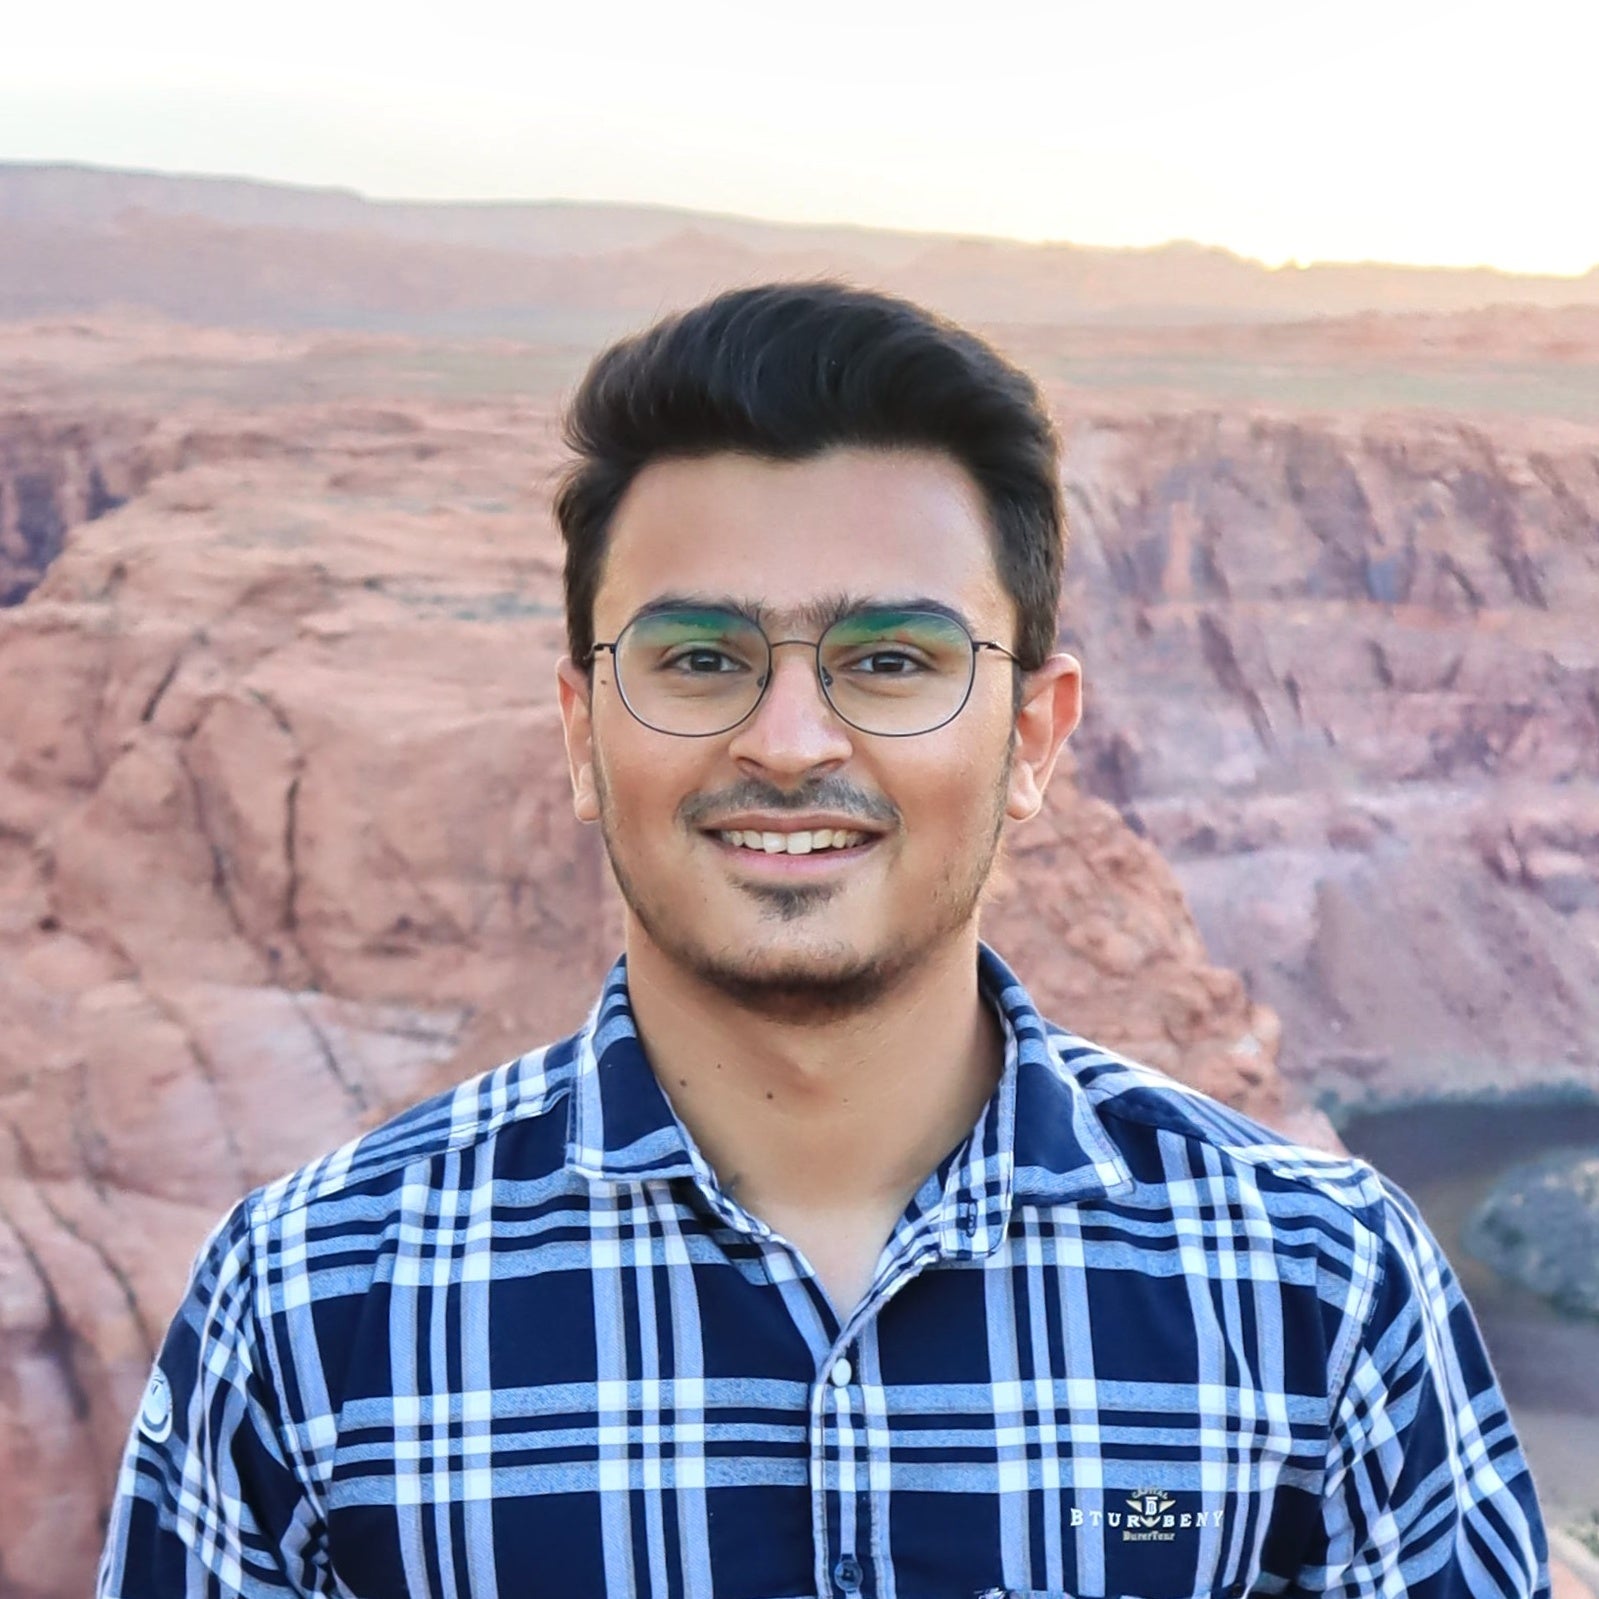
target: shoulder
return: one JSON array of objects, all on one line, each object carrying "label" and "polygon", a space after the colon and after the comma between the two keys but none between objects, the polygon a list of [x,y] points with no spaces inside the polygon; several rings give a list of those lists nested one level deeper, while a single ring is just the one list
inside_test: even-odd
[{"label": "shoulder", "polygon": [[1052,1025],[1048,1032],[1053,1051],[1084,1091],[1100,1125],[1140,1185],[1166,1190],[1175,1204],[1192,1198],[1196,1184],[1207,1182],[1255,1195],[1274,1216],[1315,1218],[1325,1242],[1369,1245],[1395,1238],[1409,1239],[1419,1222],[1410,1201],[1366,1162],[1347,1153],[1310,1147],[1163,1073]]},{"label": "shoulder", "polygon": [[231,1394],[243,1390],[305,1448],[297,1468],[309,1483],[320,1470],[298,1429],[320,1422],[306,1410],[317,1395],[335,1408],[370,1295],[389,1283],[426,1278],[444,1240],[453,1251],[470,1236],[487,1174],[511,1174],[524,1192],[564,1185],[568,1121],[565,1111],[586,1033],[520,1056],[405,1110],[380,1126],[246,1196],[219,1221],[198,1253],[184,1298],[163,1344],[157,1378],[177,1414],[188,1415],[198,1394],[207,1413],[240,1415]]},{"label": "shoulder", "polygon": [[579,1063],[583,1034],[575,1034],[555,1043],[538,1047],[408,1108],[329,1153],[252,1192],[222,1226],[274,1233],[308,1211],[341,1208],[354,1212],[363,1200],[381,1206],[421,1179],[431,1189],[440,1186],[446,1163],[461,1167],[488,1152],[507,1129],[524,1126],[535,1133],[533,1158],[557,1172],[564,1161],[566,1122],[564,1110]]},{"label": "shoulder", "polygon": [[1242,1275],[1308,1291],[1320,1309],[1333,1383],[1348,1370],[1357,1346],[1397,1319],[1446,1317],[1460,1303],[1460,1291],[1442,1251],[1407,1195],[1363,1160],[1348,1154],[1305,1146],[1174,1078],[1051,1026],[1051,1046],[1087,1096],[1098,1125],[1114,1147],[1132,1179],[1107,1202],[1140,1210],[1181,1241],[1191,1267],[1214,1277]]}]

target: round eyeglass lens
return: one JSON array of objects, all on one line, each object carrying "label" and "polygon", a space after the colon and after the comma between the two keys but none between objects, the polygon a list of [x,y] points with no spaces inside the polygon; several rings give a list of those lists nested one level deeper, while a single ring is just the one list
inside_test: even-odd
[{"label": "round eyeglass lens", "polygon": [[875,610],[844,617],[825,632],[818,648],[826,696],[843,719],[863,731],[892,737],[927,732],[949,721],[963,708],[972,684],[975,658],[972,638],[957,621],[935,613]]},{"label": "round eyeglass lens", "polygon": [[614,653],[618,687],[628,707],[639,720],[659,731],[689,736],[706,736],[731,729],[746,717],[758,701],[768,673],[770,656],[765,634],[752,622],[727,611],[686,609],[645,614],[630,622],[619,636]]}]

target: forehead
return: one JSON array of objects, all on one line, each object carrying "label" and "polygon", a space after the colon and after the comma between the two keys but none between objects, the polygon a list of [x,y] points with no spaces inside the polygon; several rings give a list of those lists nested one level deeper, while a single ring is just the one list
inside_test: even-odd
[{"label": "forehead", "polygon": [[986,624],[999,625],[1011,612],[995,563],[990,523],[977,486],[962,464],[939,452],[909,450],[842,449],[792,463],[731,453],[653,462],[634,479],[613,520],[596,605],[596,626],[615,626],[663,595],[740,596],[773,618],[803,619],[843,590],[868,601],[875,596],[925,595]]}]

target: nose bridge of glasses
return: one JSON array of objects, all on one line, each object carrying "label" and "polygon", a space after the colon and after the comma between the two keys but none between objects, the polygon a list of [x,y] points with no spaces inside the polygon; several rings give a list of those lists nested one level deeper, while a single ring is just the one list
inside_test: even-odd
[{"label": "nose bridge of glasses", "polygon": [[793,669],[803,674],[809,672],[818,692],[818,696],[827,708],[831,709],[831,701],[827,692],[832,680],[822,661],[822,640],[795,637],[767,640],[768,666],[761,682],[761,700],[768,699],[777,679],[781,657],[776,653],[784,647],[799,646],[810,653],[811,658],[807,663],[801,655]]},{"label": "nose bridge of glasses", "polygon": [[[821,659],[813,639],[771,640],[766,671],[760,675],[754,696],[735,729],[733,754],[752,757],[773,768],[798,770],[846,758],[850,749],[850,724],[836,709],[819,677]],[[791,644],[805,644],[806,651],[782,649]],[[782,656],[790,657],[785,667]]]}]

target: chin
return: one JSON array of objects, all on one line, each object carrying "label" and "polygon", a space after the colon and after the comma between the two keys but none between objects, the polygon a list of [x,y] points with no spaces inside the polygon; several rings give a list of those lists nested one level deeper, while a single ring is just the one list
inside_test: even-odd
[{"label": "chin", "polygon": [[708,942],[695,929],[673,918],[652,916],[648,907],[635,903],[632,908],[643,932],[672,965],[747,1012],[791,1023],[822,1023],[872,1007],[924,958],[923,948],[903,940],[855,939],[795,927],[804,911],[815,907],[814,898],[790,904],[791,889],[767,896],[766,912],[753,926],[730,928],[726,941]]},{"label": "chin", "polygon": [[635,875],[616,845],[602,807],[601,828],[613,874],[635,927],[670,966],[745,1012],[792,1025],[823,1025],[873,1008],[934,958],[939,949],[974,925],[988,858],[968,883],[929,885],[918,908],[904,892],[895,897],[903,925],[893,928],[886,903],[867,904],[844,883],[710,885],[710,892],[688,896],[700,902],[694,916],[682,913],[683,894],[648,892],[646,874]]},{"label": "chin", "polygon": [[909,952],[863,952],[843,943],[814,944],[804,948],[784,948],[780,946],[763,950],[746,945],[740,948],[666,947],[664,952],[742,1009],[792,1023],[821,1022],[873,1007],[915,962]]}]

